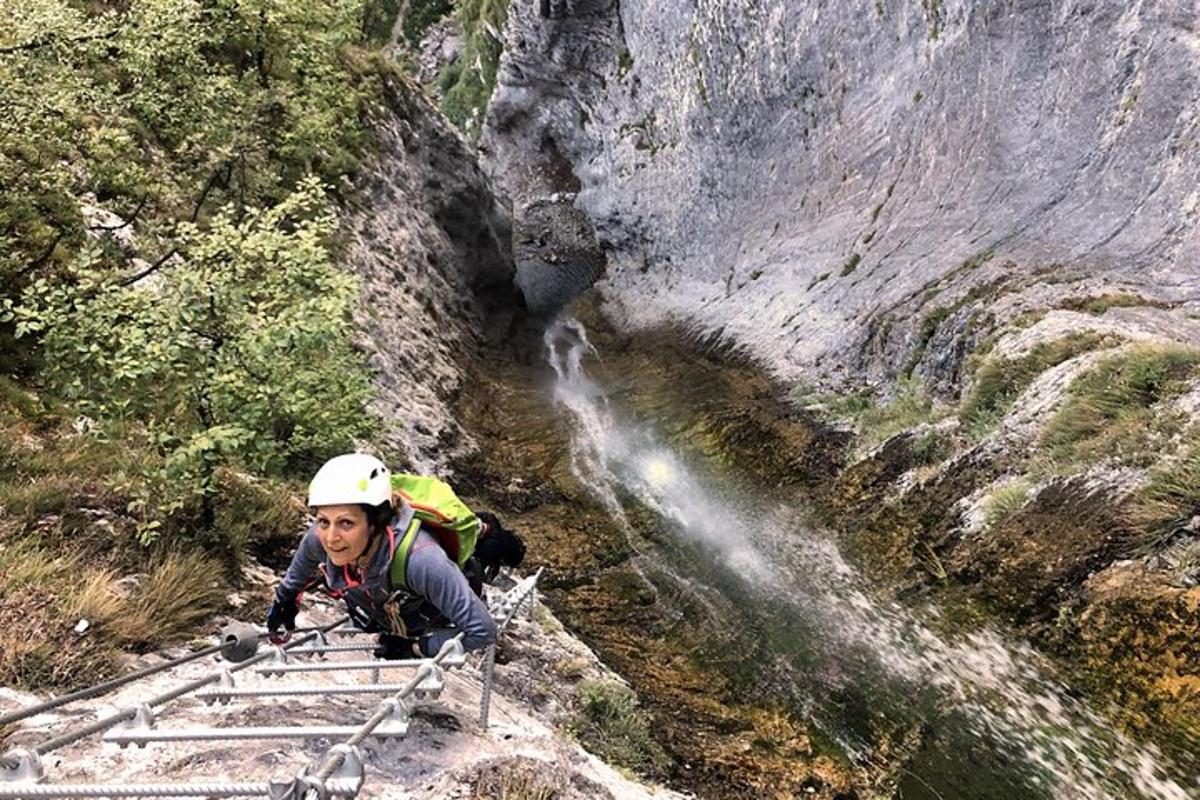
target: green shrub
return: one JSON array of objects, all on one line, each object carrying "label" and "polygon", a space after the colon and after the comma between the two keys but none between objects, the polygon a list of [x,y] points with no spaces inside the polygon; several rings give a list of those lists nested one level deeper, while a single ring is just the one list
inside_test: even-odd
[{"label": "green shrub", "polygon": [[183,222],[177,226],[180,258],[152,287],[109,282],[103,271],[79,264],[72,283],[35,279],[16,313],[18,332],[39,334],[47,365],[44,375],[68,401],[93,417],[127,427],[131,419],[146,430],[166,461],[154,464],[152,501],[156,510],[142,532],[146,541],[156,538],[160,522],[197,499],[202,515],[201,528],[212,530],[217,469],[231,463],[271,474],[306,470],[375,429],[365,410],[371,386],[362,358],[351,349],[350,307],[357,294],[357,283],[332,265],[327,242],[337,222],[316,179],[307,179],[291,197],[270,208],[219,213],[205,228]]},{"label": "green shrub", "polygon": [[647,716],[639,709],[636,695],[625,686],[609,681],[584,681],[579,686],[577,698],[577,712],[568,727],[587,749],[610,763],[644,773],[653,773],[665,764],[667,757],[650,732]]},{"label": "green shrub", "polygon": [[451,0],[409,0],[405,17],[402,25],[404,38],[411,47],[418,47],[428,28],[452,12],[453,8]]},{"label": "green shrub", "polygon": [[481,130],[483,117],[495,85],[502,47],[489,30],[499,33],[504,30],[507,13],[507,0],[455,0],[455,15],[461,26],[463,38],[463,49],[455,63],[447,66],[439,77],[439,83],[444,92],[441,104],[443,112],[465,134],[473,139],[477,138]]}]

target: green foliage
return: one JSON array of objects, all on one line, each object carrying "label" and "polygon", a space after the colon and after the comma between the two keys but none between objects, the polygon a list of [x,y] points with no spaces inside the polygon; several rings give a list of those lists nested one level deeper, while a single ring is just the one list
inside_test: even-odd
[{"label": "green foliage", "polygon": [[[364,40],[370,43],[380,45],[388,44],[391,40],[394,23],[403,5],[403,0],[364,0],[362,31]],[[418,5],[415,1],[409,5]]]},{"label": "green foliage", "polygon": [[1017,358],[993,357],[986,360],[975,371],[971,391],[960,407],[959,417],[972,439],[979,440],[986,436],[1005,415],[1019,395],[1043,372],[1082,353],[1115,343],[1113,339],[1088,332],[1073,332],[1062,338],[1037,344],[1024,356]]},{"label": "green foliage", "polygon": [[1081,463],[1110,458],[1131,466],[1148,466],[1156,461],[1169,441],[1180,433],[1185,423],[1184,414],[1157,406],[1187,391],[1200,363],[1200,351],[1184,347],[1143,345],[1105,360],[1072,383],[1067,399],[1046,427],[1040,443],[1057,462]]},{"label": "green foliage", "polygon": [[568,727],[587,749],[610,763],[644,773],[650,773],[660,769],[666,764],[667,757],[650,732],[647,716],[639,709],[636,695],[628,688],[616,683],[604,681],[585,681],[579,685],[577,712]]},{"label": "green foliage", "polygon": [[916,367],[924,356],[929,344],[933,338],[942,322],[946,320],[952,312],[949,307],[937,307],[922,318],[915,347],[901,373],[906,377],[911,376]]},{"label": "green foliage", "polygon": [[103,247],[105,258],[133,273],[139,257],[152,263],[172,249],[174,220],[200,221],[220,204],[269,205],[286,197],[300,177],[313,172],[333,186],[356,169],[369,138],[359,120],[368,87],[347,65],[346,50],[361,38],[362,0],[334,0],[320,4],[265,0],[206,2],[202,0],[136,0],[117,10],[86,11],[64,0],[36,0],[0,8],[0,162],[0,294],[10,295],[32,274],[51,274],[93,241],[86,236],[117,225],[85,219],[80,204],[97,203],[125,220],[126,245]]},{"label": "green foliage", "polygon": [[463,47],[459,58],[439,75],[439,84],[444,93],[441,103],[442,109],[449,119],[465,134],[474,139],[478,137],[482,127],[483,116],[495,85],[503,45],[497,38],[505,27],[508,0],[455,0],[455,13],[463,33]]},{"label": "green foliage", "polygon": [[453,9],[452,3],[448,0],[409,0],[405,18],[402,26],[405,39],[411,47],[415,47],[419,45],[429,27],[451,13]]},{"label": "green foliage", "polygon": [[856,416],[860,431],[857,444],[860,449],[869,449],[900,432],[934,420],[943,415],[926,392],[922,382],[915,378],[904,378],[897,382],[893,396],[889,402],[881,406],[869,405]]},{"label": "green foliage", "polygon": [[[886,404],[878,405],[868,391],[834,395],[818,394],[802,383],[795,386],[789,394],[790,401],[802,406],[818,406],[836,417],[852,421],[859,429],[855,449],[868,450],[900,432],[944,417],[946,412],[934,404],[919,378],[907,377],[898,380],[892,397]],[[914,453],[920,463],[932,463],[945,453],[947,444],[938,433],[931,431],[913,441]]]},{"label": "green foliage", "polygon": [[349,310],[358,290],[355,281],[332,266],[327,242],[337,223],[315,178],[303,180],[295,193],[270,209],[222,210],[203,228],[190,222],[177,225],[177,256],[154,277],[129,285],[109,280],[96,248],[86,248],[69,270],[70,281],[34,280],[16,311],[18,332],[40,334],[46,364],[45,375],[61,394],[86,413],[123,431],[135,421],[146,429],[165,458],[150,492],[158,509],[144,536],[153,539],[158,519],[181,509],[189,500],[199,496],[210,524],[217,467],[236,463],[268,474],[309,467],[374,429],[363,408],[369,396],[369,377],[350,345]]}]

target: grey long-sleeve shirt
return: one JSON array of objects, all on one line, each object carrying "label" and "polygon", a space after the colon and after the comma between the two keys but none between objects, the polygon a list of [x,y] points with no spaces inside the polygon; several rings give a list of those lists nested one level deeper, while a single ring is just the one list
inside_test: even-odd
[{"label": "grey long-sleeve shirt", "polygon": [[[468,650],[485,647],[496,640],[497,628],[481,599],[475,595],[463,573],[428,532],[420,530],[412,546],[406,569],[406,581],[410,592],[400,592],[401,613],[406,635],[418,637],[422,654],[433,656],[446,641],[461,631],[464,635],[463,646]],[[361,573],[350,567],[337,567],[328,560],[313,525],[306,533],[276,593],[277,599],[286,600],[297,597],[309,583],[318,568],[323,572],[331,596],[344,598],[348,605],[361,610],[370,620],[366,629],[395,632],[384,606],[394,593],[389,581],[391,565],[402,535],[412,517],[412,510],[405,507],[397,517],[371,561]]]}]

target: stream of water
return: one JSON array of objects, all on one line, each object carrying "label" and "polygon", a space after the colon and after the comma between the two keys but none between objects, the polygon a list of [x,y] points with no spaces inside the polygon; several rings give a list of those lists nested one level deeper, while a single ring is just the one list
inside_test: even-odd
[{"label": "stream of water", "polygon": [[[548,357],[556,375],[555,400],[573,419],[572,469],[627,529],[644,558],[711,602],[716,615],[735,607],[742,636],[749,658],[745,680],[765,682],[859,764],[876,759],[871,740],[879,729],[915,731],[914,743],[902,760],[899,797],[944,800],[1037,798],[1186,800],[1200,796],[1200,780],[1169,763],[1154,746],[1133,742],[1049,677],[1051,670],[1033,650],[986,629],[956,635],[943,633],[935,610],[914,610],[880,597],[861,574],[844,560],[830,537],[806,525],[799,501],[731,484],[695,455],[667,445],[662,435],[646,426],[622,423],[602,388],[585,373],[585,358],[596,355],[581,324],[570,319],[557,321],[544,336]],[[653,510],[673,534],[668,546],[641,543],[625,515],[631,502]]]}]

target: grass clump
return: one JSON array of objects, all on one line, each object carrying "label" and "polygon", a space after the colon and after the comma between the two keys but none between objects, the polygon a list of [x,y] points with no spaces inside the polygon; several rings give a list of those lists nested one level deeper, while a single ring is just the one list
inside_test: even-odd
[{"label": "grass clump", "polygon": [[977,441],[985,437],[1001,420],[1021,393],[1043,372],[1080,354],[1113,343],[1111,339],[1089,331],[1075,332],[1056,340],[1039,343],[1024,356],[1017,358],[994,357],[985,360],[976,370],[971,391],[960,407],[959,418],[969,436]]},{"label": "grass clump", "polygon": [[580,684],[577,697],[577,712],[568,727],[587,749],[609,762],[644,774],[655,772],[666,764],[667,756],[650,732],[648,717],[640,708],[635,693],[623,685],[608,681],[586,681]]},{"label": "grass clump", "polygon": [[1164,309],[1172,308],[1170,304],[1144,297],[1135,293],[1127,292],[1115,292],[1101,295],[1066,299],[1056,306],[1061,309],[1071,310],[1098,316],[1111,308],[1130,307],[1148,307]]},{"label": "grass clump", "polygon": [[1131,527],[1141,534],[1140,549],[1157,551],[1181,534],[1193,531],[1192,521],[1200,512],[1200,439],[1193,430],[1190,442],[1179,459],[1151,470],[1147,482],[1134,498],[1127,512]]},{"label": "grass clump", "polygon": [[482,772],[474,784],[471,795],[471,800],[552,800],[559,795],[560,784],[545,770],[545,765],[535,759],[515,758],[503,762]]},{"label": "grass clump", "polygon": [[868,449],[903,431],[935,420],[939,415],[938,410],[919,379],[909,377],[899,380],[891,400],[884,405],[872,405],[864,409],[856,418],[860,428],[859,440],[860,447]]},{"label": "grass clump", "polygon": [[1042,436],[1041,444],[1051,458],[1060,463],[1078,463],[1109,458],[1129,466],[1149,466],[1159,459],[1165,442],[1181,432],[1186,420],[1182,413],[1159,408],[1160,404],[1179,396],[1187,391],[1200,366],[1200,351],[1180,346],[1143,345],[1105,360],[1072,383],[1066,400],[1048,424]]},{"label": "grass clump", "polygon": [[142,650],[164,642],[191,637],[199,625],[223,607],[222,568],[218,562],[195,551],[185,553],[167,552],[154,557],[133,586],[124,589],[113,571],[103,570],[92,571],[80,591],[66,602],[69,617],[88,619],[111,642],[123,648]]},{"label": "grass clump", "polygon": [[[153,560],[134,588],[125,588],[112,571],[74,554],[28,541],[0,545],[0,683],[26,689],[72,689],[115,674],[119,647],[141,648],[192,636],[196,625],[215,613],[225,601],[219,586],[220,566],[199,554],[163,554]],[[87,619],[92,626],[82,635],[73,630],[77,620]]]},{"label": "grass clump", "polygon": [[1024,506],[1030,497],[1030,485],[1026,479],[1022,478],[1011,482],[999,488],[990,495],[985,502],[983,523],[986,530],[993,529],[1001,524]]}]

